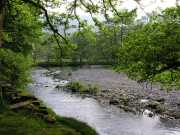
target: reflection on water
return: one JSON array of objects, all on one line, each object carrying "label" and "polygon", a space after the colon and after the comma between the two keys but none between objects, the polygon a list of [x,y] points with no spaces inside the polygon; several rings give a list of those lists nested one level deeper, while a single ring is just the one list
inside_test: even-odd
[{"label": "reflection on water", "polygon": [[144,115],[134,115],[130,113],[127,113],[115,107],[111,106],[107,106],[99,104],[95,99],[89,98],[82,98],[78,96],[55,89],[56,85],[60,83],[59,82],[50,77],[43,74],[47,70],[43,69],[37,69],[33,71],[32,75],[34,82],[33,84],[29,85],[29,90],[36,96],[42,100],[58,114],[63,116],[72,117],[88,123],[90,125],[95,128],[100,135],[180,135],[180,129],[171,123],[170,124],[166,123],[161,123],[158,117],[150,118]]}]

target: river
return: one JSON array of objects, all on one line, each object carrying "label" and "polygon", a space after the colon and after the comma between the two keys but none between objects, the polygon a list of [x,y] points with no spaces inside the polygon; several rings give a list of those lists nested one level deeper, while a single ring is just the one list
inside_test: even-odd
[{"label": "river", "polygon": [[32,74],[33,83],[28,86],[29,91],[41,100],[57,114],[63,116],[76,118],[77,119],[87,123],[91,126],[96,129],[97,132],[101,135],[180,135],[180,125],[175,124],[173,121],[161,121],[158,116],[153,117],[151,118],[145,115],[133,115],[135,114],[125,112],[113,106],[105,105],[100,104],[99,102],[92,98],[87,98],[89,97],[83,98],[83,97],[66,92],[60,89],[55,88],[58,83],[59,85],[61,80],[55,79],[51,76],[44,75],[49,70],[42,68],[33,69]]}]

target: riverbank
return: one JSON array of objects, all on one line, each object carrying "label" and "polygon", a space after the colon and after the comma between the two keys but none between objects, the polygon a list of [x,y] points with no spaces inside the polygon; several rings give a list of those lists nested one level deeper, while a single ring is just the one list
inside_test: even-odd
[{"label": "riverbank", "polygon": [[[150,117],[146,114],[140,114],[134,115],[133,113],[127,112],[113,105],[106,104],[102,104],[95,99],[95,95],[94,97],[88,95],[84,95],[87,91],[81,95],[78,92],[77,94],[71,93],[71,90],[67,91],[67,90],[59,86],[64,86],[66,84],[71,80],[72,75],[70,76],[71,72],[75,72],[82,69],[75,69],[71,67],[67,67],[63,68],[49,68],[48,70],[44,68],[36,68],[32,70],[32,77],[33,83],[28,86],[28,91],[40,99],[57,113],[59,116],[70,117],[77,119],[86,123],[95,129],[101,135],[121,135],[119,134],[128,135],[170,135],[176,135],[180,133],[180,125],[174,120],[168,120],[160,119],[157,115]],[[101,67],[95,67],[99,69]],[[66,77],[69,77],[68,81]]]},{"label": "riverbank", "polygon": [[99,86],[99,87],[101,91],[95,98],[102,103],[114,105],[125,110],[125,111],[129,111],[135,113],[140,113],[147,109],[152,111],[154,114],[158,114],[161,118],[176,119],[178,122],[180,119],[180,91],[169,91],[161,90],[160,87],[153,85],[152,90],[150,85],[146,88],[142,85],[146,85],[144,84],[138,84],[137,82],[130,79],[124,74],[115,72],[110,69],[99,67],[94,67],[90,66],[92,67],[79,68],[74,70],[69,69],[68,71],[64,71],[64,68],[58,69],[62,71],[61,72],[57,72],[58,68],[55,68],[56,72],[53,73],[53,70],[50,71],[52,76],[57,79],[59,78],[73,82],[80,82],[80,83],[88,85],[88,84],[93,85]]},{"label": "riverbank", "polygon": [[8,95],[8,104],[7,104],[2,108],[1,106],[0,113],[0,134],[5,135],[12,135],[10,134],[17,135],[67,135],[97,135],[96,131],[90,127],[85,123],[76,120],[72,118],[67,118],[59,116],[56,115],[52,110],[48,108],[40,101],[35,97],[26,92],[18,91],[17,91]]}]

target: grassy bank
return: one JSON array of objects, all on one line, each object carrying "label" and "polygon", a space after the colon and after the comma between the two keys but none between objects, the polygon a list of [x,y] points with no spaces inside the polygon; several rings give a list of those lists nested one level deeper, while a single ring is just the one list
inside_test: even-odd
[{"label": "grassy bank", "polygon": [[57,122],[53,124],[50,124],[46,122],[42,119],[37,117],[32,116],[31,114],[27,114],[27,113],[23,111],[15,112],[5,109],[0,115],[0,135],[45,135],[96,135],[96,132],[86,125],[86,124],[70,118],[59,117],[57,118]]},{"label": "grassy bank", "polygon": [[[13,105],[11,104],[6,104],[4,107],[0,106],[0,135],[51,135],[97,135],[96,131],[90,127],[85,123],[76,120],[72,118],[68,118],[57,116],[53,111],[46,107],[38,100],[31,95],[28,95],[23,93],[21,97],[18,93],[18,98],[14,98]],[[28,99],[29,103],[23,106],[11,109],[9,108],[11,107],[15,104],[21,103],[25,101],[26,103]]]}]

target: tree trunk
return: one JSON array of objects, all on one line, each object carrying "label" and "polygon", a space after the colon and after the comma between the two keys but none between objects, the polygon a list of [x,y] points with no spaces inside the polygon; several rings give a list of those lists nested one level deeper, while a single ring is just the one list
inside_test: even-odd
[{"label": "tree trunk", "polygon": [[63,52],[62,47],[59,47],[59,63],[61,67],[63,64]]},{"label": "tree trunk", "polygon": [[0,47],[2,47],[2,38],[3,34],[2,36],[3,26],[3,17],[1,13],[0,16]]},{"label": "tree trunk", "polygon": [[6,3],[7,0],[0,0],[0,49],[2,47],[3,41],[3,34],[4,28],[3,27],[5,14],[6,6],[7,1]]}]

